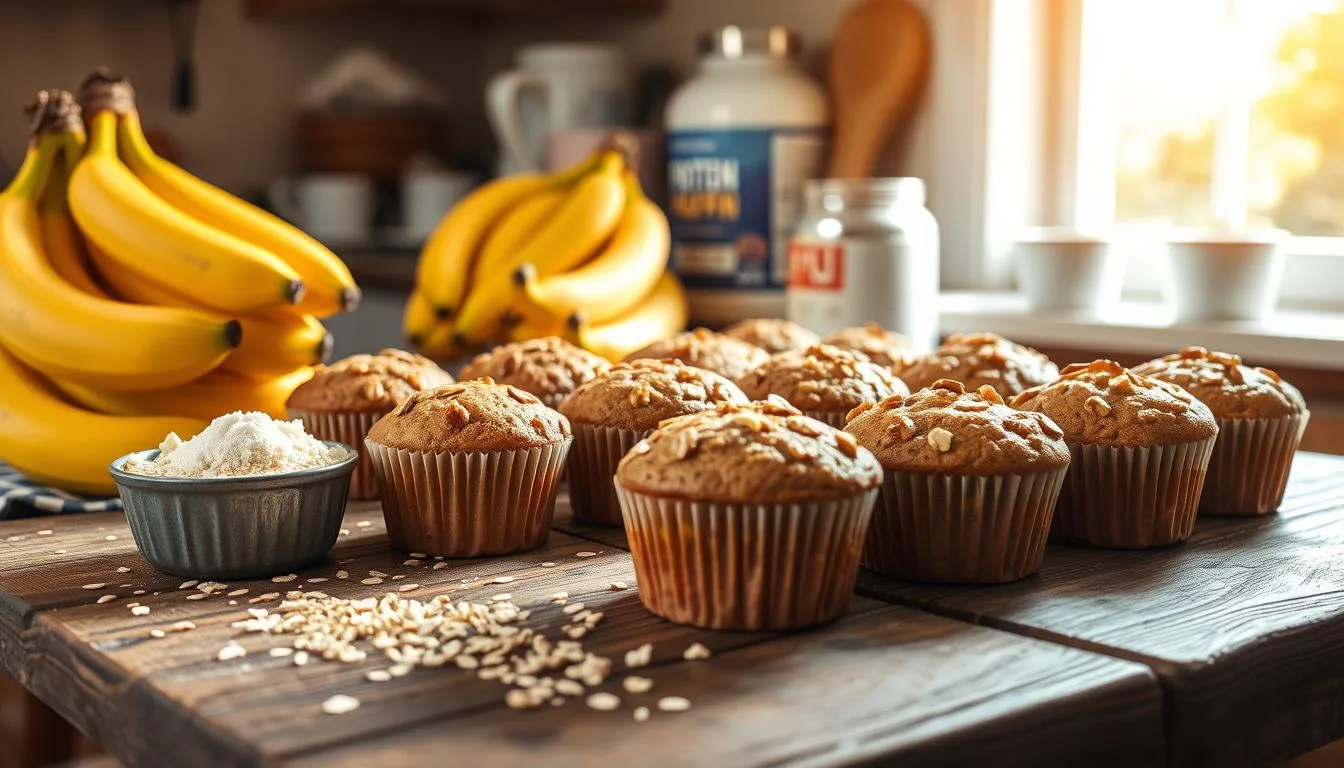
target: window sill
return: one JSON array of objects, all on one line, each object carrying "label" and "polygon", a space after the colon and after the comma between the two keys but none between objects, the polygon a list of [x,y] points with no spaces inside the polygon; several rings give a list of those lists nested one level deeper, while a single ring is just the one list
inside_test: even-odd
[{"label": "window sill", "polygon": [[1281,310],[1265,323],[1217,322],[1173,325],[1170,311],[1160,302],[1124,302],[1103,317],[1091,317],[1075,312],[1029,312],[1023,297],[1015,293],[945,292],[940,299],[940,328],[943,334],[961,331],[991,330],[1020,342],[1040,346],[1083,348],[1156,356],[1192,344],[1239,354],[1253,364],[1289,366],[1344,372],[1344,312]]}]

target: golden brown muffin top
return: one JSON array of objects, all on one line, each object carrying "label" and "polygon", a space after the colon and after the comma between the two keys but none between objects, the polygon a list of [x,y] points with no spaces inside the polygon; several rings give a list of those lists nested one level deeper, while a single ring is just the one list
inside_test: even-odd
[{"label": "golden brown muffin top", "polygon": [[1068,442],[1120,446],[1148,446],[1200,441],[1217,435],[1217,425],[1209,408],[1175,385],[1130,371],[1111,360],[1096,360],[1090,363],[1077,363],[1067,366],[1055,382],[1035,387],[1017,395],[1010,403],[1014,408],[1044,413],[1058,424]]},{"label": "golden brown muffin top", "polygon": [[968,474],[988,476],[1031,473],[1056,469],[1067,465],[1071,457],[1060,427],[1044,415],[1011,409],[992,386],[986,385],[968,393],[959,381],[944,379],[908,396],[892,396],[876,404],[867,403],[852,410],[845,431],[855,435],[859,443],[873,452],[885,468],[907,472]]},{"label": "golden brown muffin top", "polygon": [[772,354],[785,351],[801,349],[820,342],[820,336],[798,324],[784,319],[757,318],[738,321],[723,329],[722,334],[741,340],[765,350]]},{"label": "golden brown muffin top", "polygon": [[617,480],[629,491],[662,497],[732,504],[767,504],[842,499],[878,486],[883,475],[876,459],[849,435],[805,416],[776,397],[767,402],[747,404],[721,404],[713,410],[668,420],[627,454],[618,467]]},{"label": "golden brown muffin top", "polygon": [[688,365],[711,371],[732,380],[736,380],[749,371],[767,360],[770,354],[751,344],[704,328],[697,328],[692,331],[682,332],[671,338],[655,342],[625,357],[626,361],[649,358],[654,359],[675,359]]},{"label": "golden brown muffin top", "polygon": [[1147,375],[1179,386],[1210,408],[1216,417],[1242,419],[1279,417],[1299,414],[1306,409],[1305,399],[1296,388],[1284,380],[1274,371],[1267,368],[1244,366],[1239,355],[1206,350],[1202,347],[1186,347],[1180,351],[1136,366],[1133,370],[1136,374]]},{"label": "golden brown muffin top", "polygon": [[939,379],[959,380],[971,391],[988,383],[1004,396],[1012,396],[1028,388],[1054,381],[1059,370],[1046,356],[1031,348],[1010,341],[992,333],[958,333],[950,336],[930,356],[902,359],[893,364],[893,373],[903,379],[912,390],[927,387]]},{"label": "golden brown muffin top", "polygon": [[552,336],[501,345],[472,359],[460,372],[459,377],[464,380],[488,377],[501,384],[512,385],[538,396],[549,406],[555,407],[576,388],[610,366],[609,362],[560,338]]},{"label": "golden brown muffin top", "polygon": [[387,412],[415,392],[453,383],[453,378],[432,361],[419,355],[396,349],[384,349],[375,354],[357,354],[328,365],[315,366],[313,377],[295,389],[286,403],[288,407],[295,410],[322,412]]},{"label": "golden brown muffin top", "polygon": [[864,402],[875,402],[894,395],[904,395],[910,393],[904,383],[885,368],[869,361],[862,353],[824,344],[816,344],[801,350],[783,352],[772,356],[766,363],[750,372],[737,382],[751,400],[763,400],[770,394],[778,395],[794,406],[805,411],[847,412]]},{"label": "golden brown muffin top", "polygon": [[862,353],[868,357],[871,361],[880,365],[890,366],[900,359],[911,347],[910,340],[898,332],[890,331],[875,323],[869,323],[864,326],[841,328],[829,334],[822,339],[823,343]]},{"label": "golden brown muffin top", "polygon": [[560,406],[560,411],[572,422],[612,428],[645,431],[656,429],[659,423],[667,419],[711,409],[720,403],[748,403],[748,399],[738,386],[720,375],[671,360],[642,359],[616,365],[580,386]]},{"label": "golden brown muffin top", "polygon": [[558,443],[571,438],[570,425],[564,416],[543,404],[539,398],[514,386],[498,384],[487,377],[458,383],[414,394],[373,425],[368,438],[385,446],[416,452],[479,453],[529,449]]}]

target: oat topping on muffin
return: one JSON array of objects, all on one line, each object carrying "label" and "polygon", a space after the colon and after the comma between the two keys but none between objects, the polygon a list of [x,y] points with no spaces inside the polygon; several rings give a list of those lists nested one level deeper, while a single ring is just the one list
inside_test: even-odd
[{"label": "oat topping on muffin", "polygon": [[739,321],[723,329],[722,333],[761,348],[772,354],[792,350],[802,349],[820,342],[819,336],[801,325],[784,319],[757,318]]},{"label": "oat topping on muffin", "polygon": [[1210,408],[1215,416],[1222,418],[1270,418],[1301,413],[1305,408],[1305,402],[1300,392],[1271,369],[1245,366],[1238,355],[1206,350],[1202,347],[1193,346],[1142,364],[1132,370],[1137,374],[1146,375],[1181,387]]},{"label": "oat topping on muffin", "polygon": [[570,425],[564,416],[543,404],[538,397],[514,386],[498,384],[487,376],[414,394],[377,422],[370,431],[369,438],[382,445],[409,451],[477,453],[506,450],[519,450],[557,443],[571,437]]},{"label": "oat topping on muffin", "polygon": [[930,356],[902,359],[893,364],[893,372],[914,389],[930,386],[936,380],[945,378],[960,381],[970,390],[988,384],[1006,396],[1014,395],[1028,388],[1053,381],[1058,373],[1056,366],[1044,355],[1031,348],[1010,341],[992,333],[958,333],[950,336]]},{"label": "oat topping on muffin", "polygon": [[674,359],[689,365],[717,373],[731,380],[736,380],[769,358],[769,353],[751,344],[704,328],[697,328],[692,331],[682,332],[671,338],[655,342],[625,357],[626,362],[641,359]]},{"label": "oat topping on muffin", "polygon": [[465,380],[489,377],[498,383],[512,385],[537,396],[549,406],[555,407],[579,385],[591,379],[610,365],[606,360],[559,338],[552,336],[501,345],[472,359],[460,372],[460,378]]},{"label": "oat topping on muffin", "polygon": [[619,364],[581,385],[560,406],[560,411],[574,423],[598,425],[617,429],[652,430],[666,419],[711,409],[720,403],[746,403],[750,400],[735,384],[720,375],[673,360],[642,359]]},{"label": "oat topping on muffin", "polygon": [[859,406],[851,412],[846,431],[855,435],[860,444],[872,450],[885,468],[911,472],[938,473],[950,472],[983,475],[1020,474],[1060,468],[1070,461],[1062,430],[1046,415],[1010,409],[990,384],[968,392],[959,381],[943,379],[906,397],[895,396]]},{"label": "oat topping on muffin", "polygon": [[328,365],[320,365],[315,368],[313,377],[297,388],[290,396],[287,406],[296,411],[386,412],[415,392],[453,383],[453,377],[428,358],[398,349],[384,349],[375,354],[357,354]]},{"label": "oat topping on muffin", "polygon": [[1069,442],[1124,446],[1146,446],[1197,441],[1213,437],[1218,430],[1211,410],[1184,390],[1165,381],[1135,373],[1110,360],[1096,360],[1089,363],[1076,363],[1065,367],[1057,381],[1024,391],[1012,399],[1011,404],[1016,409],[1045,413],[1058,424]]},{"label": "oat topping on muffin", "polygon": [[651,495],[706,500],[722,503],[761,504],[831,499],[875,488],[881,481],[881,469],[873,455],[858,446],[854,437],[804,415],[777,397],[750,404],[721,404],[711,411],[671,419],[630,451],[618,467],[618,481],[630,491]]},{"label": "oat topping on muffin", "polygon": [[873,362],[882,365],[892,365],[911,349],[910,341],[903,335],[886,329],[875,323],[869,323],[864,326],[842,328],[827,335],[822,341],[827,344],[863,353]]},{"label": "oat topping on muffin", "polygon": [[825,344],[815,344],[805,349],[778,353],[738,381],[748,398],[762,400],[774,393],[804,411],[848,411],[861,403],[874,402],[893,395],[910,393],[905,384],[880,365],[870,362],[864,354]]}]

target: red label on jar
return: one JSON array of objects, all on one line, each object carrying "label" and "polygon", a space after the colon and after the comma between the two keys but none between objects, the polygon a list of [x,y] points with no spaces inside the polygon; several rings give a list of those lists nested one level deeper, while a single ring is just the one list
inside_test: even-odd
[{"label": "red label on jar", "polygon": [[844,288],[844,259],[843,246],[838,242],[827,243],[794,241],[789,246],[789,287],[836,291]]}]

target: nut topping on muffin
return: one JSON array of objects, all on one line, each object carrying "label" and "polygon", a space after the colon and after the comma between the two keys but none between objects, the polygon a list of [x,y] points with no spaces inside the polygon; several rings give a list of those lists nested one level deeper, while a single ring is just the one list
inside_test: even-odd
[{"label": "nut topping on muffin", "polygon": [[591,379],[599,372],[607,369],[610,364],[604,359],[554,336],[506,344],[476,356],[461,370],[460,377],[464,380],[488,377],[499,383],[511,385],[537,396],[547,405],[556,406],[579,385]]},{"label": "nut topping on muffin", "polygon": [[626,362],[641,359],[673,359],[689,365],[717,373],[731,380],[736,380],[763,363],[769,358],[769,353],[749,343],[703,328],[697,328],[692,331],[683,332],[671,338],[655,342],[625,357]]},{"label": "nut topping on muffin", "polygon": [[842,328],[827,335],[821,342],[862,353],[873,362],[888,367],[898,361],[910,347],[910,341],[901,334],[888,330],[877,324],[871,322],[864,326]]},{"label": "nut topping on muffin", "polygon": [[1202,347],[1193,346],[1137,366],[1134,371],[1181,387],[1206,405],[1220,418],[1266,418],[1296,414],[1305,410],[1305,402],[1300,392],[1271,369],[1246,367],[1238,355],[1208,350]]},{"label": "nut topping on muffin", "polygon": [[560,410],[573,422],[621,429],[652,430],[665,419],[710,409],[719,403],[730,402],[745,403],[749,400],[735,384],[720,375],[673,360],[642,359],[618,364],[579,386],[560,406]]},{"label": "nut topping on muffin", "polygon": [[539,398],[512,386],[499,384],[487,378],[470,380],[418,393],[408,398],[394,411],[385,416],[374,425],[369,434],[369,439],[386,446],[410,451],[479,453],[506,450],[519,450],[557,443],[570,438],[570,426],[564,416],[545,406]]},{"label": "nut topping on muffin", "polygon": [[301,385],[291,394],[287,406],[294,411],[345,412],[384,412],[390,410],[407,397],[420,390],[453,383],[453,378],[432,361],[419,355],[396,349],[384,349],[375,354],[357,354],[328,365],[317,366],[311,379]]},{"label": "nut topping on muffin", "polygon": [[929,356],[900,358],[891,366],[894,373],[913,389],[929,386],[938,379],[953,379],[961,381],[970,389],[989,384],[1005,394],[1013,395],[1027,388],[1052,381],[1057,375],[1056,366],[1044,355],[1031,348],[1012,342],[992,333],[960,333],[952,335]]},{"label": "nut topping on muffin", "polygon": [[739,321],[723,329],[722,333],[761,348],[772,354],[787,351],[801,349],[820,342],[818,335],[798,324],[787,320],[758,318]]},{"label": "nut topping on muffin", "polygon": [[875,401],[892,395],[909,393],[904,383],[860,353],[825,344],[815,344],[803,350],[779,353],[738,381],[747,397],[760,400],[774,393],[796,407],[809,412],[834,412],[845,413],[861,403]]}]

